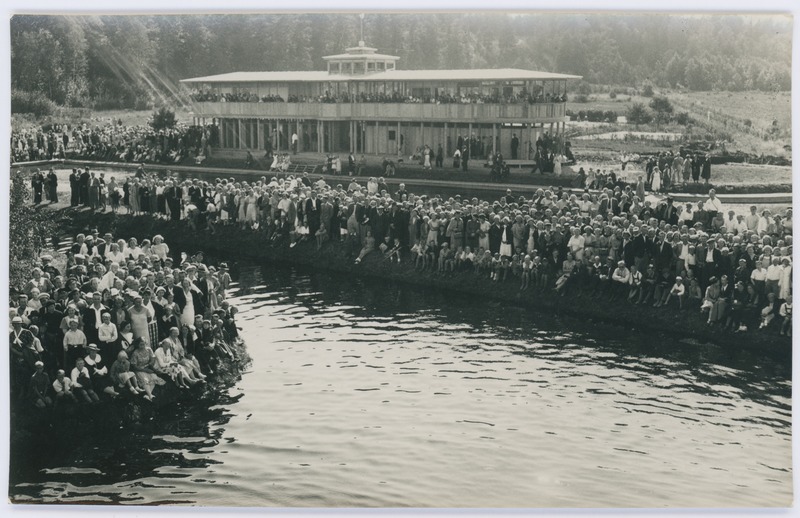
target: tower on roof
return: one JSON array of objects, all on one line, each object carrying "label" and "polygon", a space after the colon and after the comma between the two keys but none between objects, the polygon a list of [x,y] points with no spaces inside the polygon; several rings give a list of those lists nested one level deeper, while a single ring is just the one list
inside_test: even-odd
[{"label": "tower on roof", "polygon": [[358,46],[346,48],[343,54],[332,55],[323,57],[327,64],[327,70],[329,75],[365,75],[373,73],[395,70],[396,63],[400,58],[396,56],[381,54],[377,54],[377,48],[367,47],[364,41],[360,39]]}]

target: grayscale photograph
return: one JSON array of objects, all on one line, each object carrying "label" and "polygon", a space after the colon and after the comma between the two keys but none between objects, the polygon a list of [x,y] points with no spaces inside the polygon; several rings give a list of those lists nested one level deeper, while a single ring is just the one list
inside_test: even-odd
[{"label": "grayscale photograph", "polygon": [[10,33],[10,148],[8,243],[8,502],[17,509],[54,509],[56,505],[287,508],[783,508],[792,506],[792,13],[470,11],[320,12],[142,14],[17,12],[5,19]]}]

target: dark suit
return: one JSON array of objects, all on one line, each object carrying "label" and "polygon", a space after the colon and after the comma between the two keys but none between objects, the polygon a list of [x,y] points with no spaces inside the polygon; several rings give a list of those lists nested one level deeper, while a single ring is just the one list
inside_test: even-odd
[{"label": "dark suit", "polygon": [[502,228],[497,224],[492,224],[488,232],[489,236],[489,247],[492,254],[498,253],[500,249],[501,240],[502,232]]},{"label": "dark suit", "polygon": [[320,228],[321,216],[320,212],[322,204],[320,198],[308,198],[305,203],[304,212],[307,218],[310,233],[313,237]]},{"label": "dark suit", "polygon": [[672,246],[670,243],[664,241],[656,243],[655,247],[654,260],[656,270],[660,272],[662,270],[671,268],[672,264],[671,264],[674,256]]},{"label": "dark suit", "polygon": [[[96,343],[99,341],[97,327],[101,321],[97,321],[97,316],[93,305],[90,305],[83,313],[84,333],[87,339],[87,343]],[[101,314],[104,312],[110,312],[107,306],[101,305]]]},{"label": "dark suit", "polygon": [[[202,298],[203,296],[201,292],[193,290],[192,297],[194,310],[196,315],[203,315],[205,307]],[[184,290],[180,287],[175,287],[174,297],[174,301],[178,306],[180,311],[182,312],[187,303],[187,298]]]},{"label": "dark suit", "polygon": [[626,266],[630,268],[630,266],[635,265],[636,254],[637,250],[637,246],[635,242],[629,239],[630,240],[624,240],[622,246],[622,257],[626,264]]}]

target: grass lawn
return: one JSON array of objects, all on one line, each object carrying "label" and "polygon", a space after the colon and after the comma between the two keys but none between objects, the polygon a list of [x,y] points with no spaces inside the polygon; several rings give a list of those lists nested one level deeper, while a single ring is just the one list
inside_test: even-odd
[{"label": "grass lawn", "polygon": [[[86,122],[92,125],[104,125],[121,120],[123,125],[128,126],[146,125],[153,114],[153,110],[114,110],[96,111],[78,108],[60,108],[53,115],[39,118],[35,118],[28,114],[12,114],[12,126],[13,130],[34,129],[46,124],[67,124],[71,126]],[[190,111],[177,109],[175,114],[180,123],[191,124]]]},{"label": "grass lawn", "polygon": [[[699,123],[692,128],[692,133],[702,137],[708,134],[727,134],[734,141],[726,144],[727,151],[742,151],[749,154],[775,156],[791,159],[791,94],[787,92],[665,92],[656,93],[665,96],[673,103],[675,113],[686,112]],[[586,103],[569,102],[567,108],[574,113],[584,110],[614,111],[623,116],[634,103],[650,104],[651,98],[637,96],[619,95],[613,100],[606,94],[592,94]],[[639,127],[641,131],[660,130],[676,130],[676,127],[654,129],[651,124]],[[765,133],[773,127],[774,121],[777,128],[777,136],[764,139]],[[579,134],[596,133],[601,130],[573,127]],[[677,127],[677,131],[687,132],[688,127]],[[639,151],[634,147],[628,151],[650,152],[643,148]],[[634,130],[633,126],[625,125],[622,129]]]},{"label": "grass lawn", "polygon": [[629,108],[636,103],[640,103],[647,106],[651,99],[646,97],[623,95],[617,95],[615,99],[610,98],[608,94],[592,94],[588,96],[588,102],[584,103],[575,102],[571,99],[568,99],[567,108],[575,113],[582,110],[591,110],[614,111],[620,116],[624,116]]},{"label": "grass lawn", "polygon": [[678,94],[668,94],[668,98],[674,98],[678,101],[690,103],[698,112],[708,111],[719,112],[742,121],[749,119],[752,123],[754,128],[766,128],[776,121],[778,126],[783,129],[791,130],[791,92],[690,92]]}]

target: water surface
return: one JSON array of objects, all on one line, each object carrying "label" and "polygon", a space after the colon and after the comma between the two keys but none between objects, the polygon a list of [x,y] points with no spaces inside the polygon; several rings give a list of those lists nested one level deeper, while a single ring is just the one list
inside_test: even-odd
[{"label": "water surface", "polygon": [[212,407],[177,408],[140,427],[120,430],[117,436],[91,437],[79,445],[51,445],[48,454],[12,469],[11,496],[19,501],[195,504],[221,506],[561,507],[774,506],[791,504],[791,356],[727,349],[557,318],[474,298],[340,276],[254,266],[242,267],[234,304],[240,308],[239,323],[253,359],[251,370]]}]

